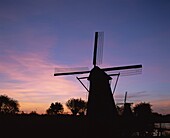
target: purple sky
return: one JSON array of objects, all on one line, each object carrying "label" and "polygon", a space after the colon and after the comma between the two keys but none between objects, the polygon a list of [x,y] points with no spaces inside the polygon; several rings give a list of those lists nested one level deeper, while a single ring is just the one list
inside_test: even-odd
[{"label": "purple sky", "polygon": [[[127,100],[134,103],[145,102],[150,102],[154,111],[165,114],[170,113],[170,75],[169,71],[170,67],[170,53],[170,0],[14,0],[0,0],[0,91],[0,95],[5,94],[19,101],[22,111],[29,112],[35,110],[40,113],[44,113],[51,103],[57,101],[64,104],[69,98],[82,98],[87,100],[87,92],[76,79],[74,76],[53,77],[55,67],[85,67],[92,68],[92,60],[94,37],[94,31],[104,31],[103,64],[99,67],[110,67],[126,65],[139,64],[143,64],[143,71],[140,75],[124,77],[120,77],[114,97],[116,103],[122,102],[126,91],[128,92],[128,96]],[[115,82],[114,76],[112,84]],[[87,81],[84,83],[88,86]]]}]

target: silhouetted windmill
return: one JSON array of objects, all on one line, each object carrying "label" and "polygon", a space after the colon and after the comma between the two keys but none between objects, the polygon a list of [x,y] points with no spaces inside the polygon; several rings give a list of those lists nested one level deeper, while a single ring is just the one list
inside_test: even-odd
[{"label": "silhouetted windmill", "polygon": [[[67,69],[58,69],[56,70],[60,72],[56,72],[55,71],[54,76],[68,75],[81,74],[90,73],[88,77],[84,77],[78,78],[77,76],[77,79],[81,82],[80,79],[87,79],[90,83],[89,89],[88,89],[81,83],[84,86],[89,93],[88,97],[87,112],[87,116],[92,119],[96,120],[113,120],[115,115],[116,116],[117,116],[117,112],[115,103],[110,85],[111,76],[115,76],[115,75],[119,76],[124,76],[131,75],[140,74],[142,70],[142,65],[118,66],[120,67],[99,68],[97,65],[98,65],[98,60],[100,64],[101,59],[99,59],[102,52],[103,51],[98,48],[102,47],[103,41],[103,32],[95,32],[94,50],[93,55],[93,63],[94,67],[90,70],[87,70],[83,68],[83,70],[79,70],[64,71]],[[105,73],[108,72],[109,74]]]},{"label": "silhouetted windmill", "polygon": [[133,118],[134,120],[133,115],[133,113],[131,107],[131,105],[134,103],[130,103],[126,101],[127,99],[127,92],[125,92],[124,102],[122,103],[118,103],[117,105],[123,104],[123,110],[121,115],[123,123],[122,121],[122,129],[123,127],[122,131],[123,129],[122,134],[122,136],[132,136],[134,128],[134,124],[132,123],[134,123]]},{"label": "silhouetted windmill", "polygon": [[132,111],[131,106],[133,103],[128,103],[126,102],[127,98],[127,92],[125,92],[124,103],[123,102],[124,107],[123,111],[122,116],[128,118],[128,117],[132,117],[133,115]]}]

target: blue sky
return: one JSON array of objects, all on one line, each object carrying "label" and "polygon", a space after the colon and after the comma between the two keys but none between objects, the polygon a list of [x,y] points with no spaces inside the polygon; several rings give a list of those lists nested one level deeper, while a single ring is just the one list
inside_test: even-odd
[{"label": "blue sky", "polygon": [[[138,103],[142,101],[150,102],[154,111],[162,113],[170,113],[170,84],[170,75],[169,71],[170,65],[169,61],[170,57],[169,53],[170,47],[170,1],[166,0],[28,0],[0,0],[0,90],[0,94],[5,94],[13,98],[18,100],[21,106],[21,110],[28,112],[35,110],[42,113],[49,107],[51,103],[57,101],[63,103],[70,98],[74,97],[86,99],[87,94],[83,87],[79,83],[74,76],[53,77],[55,67],[85,67],[92,68],[92,60],[94,37],[95,31],[104,31],[103,63],[99,67],[110,67],[126,65],[143,64],[143,71],[140,75],[124,77],[120,77],[114,97],[117,103],[123,101],[124,92],[128,92],[128,101]],[[114,76],[112,85],[115,81]]]}]

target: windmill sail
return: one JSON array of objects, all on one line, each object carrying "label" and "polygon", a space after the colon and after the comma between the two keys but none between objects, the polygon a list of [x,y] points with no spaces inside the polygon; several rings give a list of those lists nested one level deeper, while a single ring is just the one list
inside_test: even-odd
[{"label": "windmill sail", "polygon": [[127,76],[141,74],[142,72],[142,65],[138,64],[140,65],[134,65],[126,66],[112,67],[108,68],[104,68],[101,70],[108,72],[109,76],[115,76],[116,74],[120,74],[120,76]]},{"label": "windmill sail", "polygon": [[54,76],[71,75],[78,74],[90,73],[88,72],[90,72],[88,68],[86,67],[76,67],[74,68],[55,68],[55,71]]},{"label": "windmill sail", "polygon": [[98,32],[95,32],[95,38],[94,45],[93,58],[93,65],[96,66],[96,62],[97,52],[97,46],[98,36]]},{"label": "windmill sail", "polygon": [[94,66],[99,65],[102,63],[103,53],[103,48],[104,36],[104,32],[95,32],[95,39],[94,44],[93,59],[93,64]]},{"label": "windmill sail", "polygon": [[127,92],[125,92],[124,104],[125,103],[126,103],[127,96]]},{"label": "windmill sail", "polygon": [[101,69],[104,71],[108,71],[121,70],[134,69],[138,69],[142,68],[142,67],[141,63],[140,65],[135,65],[123,66],[115,67],[105,68]]}]

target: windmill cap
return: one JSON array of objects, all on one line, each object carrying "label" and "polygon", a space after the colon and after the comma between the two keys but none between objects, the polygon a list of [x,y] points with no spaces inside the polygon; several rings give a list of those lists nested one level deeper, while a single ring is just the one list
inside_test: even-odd
[{"label": "windmill cap", "polygon": [[90,72],[90,74],[88,78],[88,80],[97,80],[101,79],[110,80],[112,79],[110,76],[97,66],[95,66]]}]

